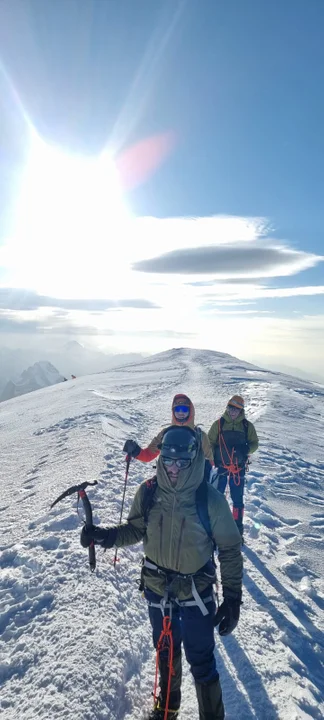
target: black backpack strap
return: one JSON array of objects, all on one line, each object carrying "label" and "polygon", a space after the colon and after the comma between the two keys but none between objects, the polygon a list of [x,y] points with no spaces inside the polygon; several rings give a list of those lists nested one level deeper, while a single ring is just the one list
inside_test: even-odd
[{"label": "black backpack strap", "polygon": [[142,502],[142,514],[144,518],[146,525],[148,521],[148,516],[151,509],[153,505],[154,500],[154,496],[157,486],[157,479],[155,475],[154,477],[149,480],[145,482],[143,495]]},{"label": "black backpack strap", "polygon": [[245,435],[245,442],[248,443],[248,434],[249,424],[247,419],[245,417],[243,420],[243,424]]},{"label": "black backpack strap", "polygon": [[197,488],[196,493],[196,505],[197,513],[201,523],[210,539],[214,542],[208,509],[208,482],[204,479]]}]

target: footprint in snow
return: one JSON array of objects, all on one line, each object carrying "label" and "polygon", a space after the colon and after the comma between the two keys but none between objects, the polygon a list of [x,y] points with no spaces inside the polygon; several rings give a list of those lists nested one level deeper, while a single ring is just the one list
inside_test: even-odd
[{"label": "footprint in snow", "polygon": [[282,564],[281,569],[291,580],[296,581],[301,581],[301,579],[305,577],[305,570],[295,561],[290,559]]},{"label": "footprint in snow", "polygon": [[50,532],[64,530],[73,530],[80,526],[80,521],[77,515],[74,513],[66,517],[59,519],[53,521],[44,525],[44,530]]},{"label": "footprint in snow", "polygon": [[264,511],[258,511],[255,516],[254,519],[257,523],[266,527],[270,529],[276,528],[280,528],[282,526],[282,522],[276,517],[275,517],[271,514]]},{"label": "footprint in snow", "polygon": [[314,534],[310,533],[306,534],[303,537],[304,540],[308,540],[318,542],[322,542],[322,538],[321,535]]},{"label": "footprint in snow", "polygon": [[319,520],[314,520],[310,522],[310,526],[319,530],[319,531],[323,530],[324,532],[324,519],[317,519]]}]

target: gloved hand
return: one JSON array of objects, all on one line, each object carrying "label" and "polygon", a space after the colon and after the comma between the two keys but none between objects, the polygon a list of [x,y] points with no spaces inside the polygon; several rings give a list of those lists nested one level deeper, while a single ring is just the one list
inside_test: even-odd
[{"label": "gloved hand", "polygon": [[230,596],[226,596],[224,592],[224,598],[223,602],[219,607],[215,616],[214,623],[215,626],[219,625],[218,631],[221,636],[225,636],[231,633],[236,627],[238,623],[240,615],[241,595],[237,594],[235,598],[233,592]]},{"label": "gloved hand", "polygon": [[218,472],[218,468],[212,467],[210,471],[209,479],[209,483],[212,484],[217,488],[217,482]]},{"label": "gloved hand", "polygon": [[126,440],[126,441],[123,448],[123,452],[128,453],[126,454],[132,457],[135,458],[140,454],[141,450],[140,446],[136,443],[136,441],[129,439],[130,440]]},{"label": "gloved hand", "polygon": [[96,545],[100,545],[105,548],[111,548],[114,546],[117,534],[117,528],[104,528],[94,525],[90,527],[84,526],[81,531],[80,540],[82,547],[87,548],[91,545],[92,541]]}]

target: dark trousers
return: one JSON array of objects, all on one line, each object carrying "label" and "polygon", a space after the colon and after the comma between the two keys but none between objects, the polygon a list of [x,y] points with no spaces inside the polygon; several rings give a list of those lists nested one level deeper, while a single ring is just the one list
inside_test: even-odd
[{"label": "dark trousers", "polygon": [[[180,607],[174,602],[172,606],[172,630],[174,650],[174,674],[171,681],[170,709],[179,709],[181,696],[180,690],[181,684],[181,643],[183,643],[185,654],[195,681],[199,683],[209,683],[218,678],[214,653],[215,644],[214,637],[214,630],[215,602],[211,600],[206,606],[209,612],[205,617],[197,606]],[[162,629],[163,617],[160,607],[153,607],[149,604],[149,616],[153,632],[153,642],[156,649]],[[162,705],[166,696],[167,682],[169,669],[167,665],[167,650],[160,653],[160,682],[162,698]],[[162,597],[145,588],[145,596],[148,601],[158,605],[161,601]],[[208,597],[212,594],[212,586],[201,594],[201,598]],[[167,606],[165,614],[169,616],[169,610]]]},{"label": "dark trousers", "polygon": [[[229,486],[233,507],[233,517],[241,534],[243,534],[243,526],[244,504],[243,500],[245,479],[245,468],[241,468],[239,474],[234,475],[230,474]],[[218,484],[217,488],[223,495],[226,489],[228,474],[228,470],[224,467],[220,466],[218,469]]]}]

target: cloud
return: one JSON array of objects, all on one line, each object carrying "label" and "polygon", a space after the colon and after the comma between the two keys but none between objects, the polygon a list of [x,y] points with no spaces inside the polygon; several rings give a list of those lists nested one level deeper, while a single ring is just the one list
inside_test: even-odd
[{"label": "cloud", "polygon": [[190,282],[184,284],[194,287],[207,287],[221,284],[236,285],[254,285],[258,282],[258,278],[239,278],[232,277],[228,278],[215,278],[211,280],[206,280]]},{"label": "cloud", "polygon": [[228,300],[224,300],[224,291],[217,292],[217,287],[214,293],[205,293],[199,297],[204,300],[213,301],[215,305],[224,304],[229,304],[229,302],[241,304],[247,304],[244,300],[252,300],[272,298],[283,298],[303,296],[307,296],[320,295],[324,294],[324,286],[305,286],[282,288],[264,288],[260,286],[251,287],[236,291],[229,290],[225,292],[225,296]]},{"label": "cloud", "polygon": [[324,259],[313,254],[300,251],[292,250],[282,245],[265,246],[250,244],[217,245],[176,250],[154,258],[134,263],[133,269],[141,272],[150,273],[198,275],[211,273],[222,278],[231,278],[235,275],[239,278],[272,277],[291,275],[314,266]]},{"label": "cloud", "polygon": [[120,308],[132,308],[141,309],[158,308],[156,304],[147,299],[135,298],[115,300],[105,299],[97,299],[93,298],[89,299],[65,299],[39,295],[35,292],[29,290],[13,288],[0,288],[0,308],[10,310],[35,310],[43,307],[54,308],[60,308],[67,311],[72,310],[95,311],[103,312],[103,311]]},{"label": "cloud", "polygon": [[[0,333],[31,334],[48,334],[71,335],[97,335],[101,334],[96,327],[88,325],[75,325],[71,323],[61,322],[59,317],[53,316],[42,319],[24,319],[11,313],[0,311]],[[108,329],[103,333],[106,335],[114,335],[113,331]]]},{"label": "cloud", "polygon": [[169,329],[153,329],[148,330],[142,329],[115,329],[103,327],[101,328],[85,324],[75,324],[70,322],[66,322],[55,313],[50,316],[38,319],[34,317],[30,317],[29,312],[24,312],[20,315],[10,312],[0,310],[0,333],[15,334],[48,335],[89,336],[130,337],[147,338],[151,336],[158,338],[172,339],[177,338],[189,339],[195,337],[197,333],[191,332],[174,331]]},{"label": "cloud", "polygon": [[133,261],[146,260],[152,252],[152,243],[154,247],[163,248],[165,253],[179,250],[196,249],[200,247],[226,246],[230,244],[249,244],[257,241],[270,233],[271,229],[264,218],[258,217],[246,217],[219,215],[207,217],[182,217],[160,218],[147,216],[135,218],[130,224],[129,229],[136,238]]},{"label": "cloud", "polygon": [[[197,333],[191,332],[174,331],[168,329],[156,330],[151,330],[127,331],[122,332],[120,335],[142,336],[144,337],[148,336],[152,336],[162,338],[191,338],[196,337]],[[119,333],[116,332],[117,336]]]},{"label": "cloud", "polygon": [[259,310],[256,308],[252,310],[251,309],[247,310],[237,310],[239,309],[231,310],[223,310],[216,308],[212,303],[207,305],[200,308],[205,312],[210,313],[210,315],[233,315],[237,316],[242,315],[255,315],[270,314],[274,312],[269,310]]}]

